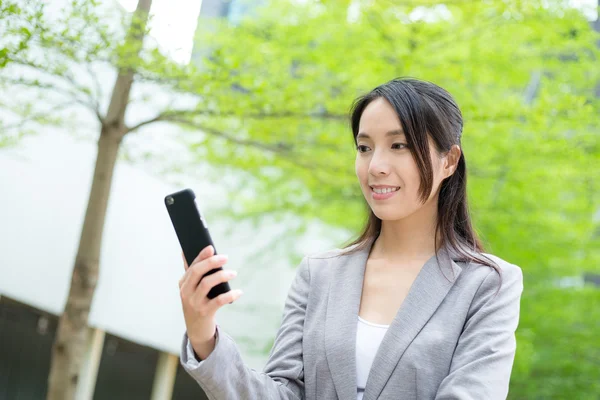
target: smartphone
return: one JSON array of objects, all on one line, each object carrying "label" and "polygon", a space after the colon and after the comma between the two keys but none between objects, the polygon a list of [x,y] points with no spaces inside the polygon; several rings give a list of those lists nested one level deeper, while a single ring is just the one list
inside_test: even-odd
[{"label": "smartphone", "polygon": [[[164,200],[171,220],[188,265],[191,265],[201,251],[207,246],[212,245],[217,255],[217,252],[204,219],[201,214],[196,202],[196,197],[194,193],[191,189],[185,189],[166,196]],[[214,286],[209,292],[207,297],[211,299],[231,290],[228,282],[224,282]],[[209,271],[202,278],[223,269],[220,267]]]}]

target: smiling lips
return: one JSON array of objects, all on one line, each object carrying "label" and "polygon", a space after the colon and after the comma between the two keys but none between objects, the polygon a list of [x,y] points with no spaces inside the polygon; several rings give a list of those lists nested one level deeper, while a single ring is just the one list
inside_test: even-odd
[{"label": "smiling lips", "polygon": [[388,199],[392,197],[399,191],[400,187],[396,186],[380,185],[374,185],[370,186],[373,200],[384,200]]}]

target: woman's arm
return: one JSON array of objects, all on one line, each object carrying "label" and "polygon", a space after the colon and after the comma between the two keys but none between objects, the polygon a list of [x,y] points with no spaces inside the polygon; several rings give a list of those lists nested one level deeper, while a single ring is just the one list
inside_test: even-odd
[{"label": "woman's arm", "polygon": [[518,326],[521,294],[523,289],[522,273],[519,267],[503,263],[501,285],[499,292],[500,276],[496,271],[491,271],[482,282],[474,298],[464,327],[453,356],[449,375],[442,381],[435,399],[440,400],[458,399],[463,400],[503,400],[507,398],[509,384],[516,348],[515,330]]},{"label": "woman's arm", "polygon": [[218,330],[215,348],[205,360],[199,361],[188,352],[191,348],[186,336],[181,355],[182,364],[186,370],[200,385],[210,399],[302,399],[304,392],[304,385],[302,343],[304,320],[310,284],[308,261],[306,257],[299,266],[285,304],[282,323],[279,329],[264,372],[258,372],[246,366],[233,339],[221,330]]}]

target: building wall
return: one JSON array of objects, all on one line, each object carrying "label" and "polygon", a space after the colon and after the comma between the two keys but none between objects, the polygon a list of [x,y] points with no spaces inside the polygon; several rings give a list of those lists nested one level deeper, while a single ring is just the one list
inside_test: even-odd
[{"label": "building wall", "polygon": [[[0,300],[0,374],[0,400],[34,400],[46,398],[48,376],[52,344],[55,336],[58,323],[58,317],[2,296]],[[156,349],[134,343],[107,333],[105,337],[95,385],[92,395],[94,400],[137,399],[146,400],[152,398],[154,382],[159,371],[157,368],[160,354]],[[193,399],[202,400],[207,398],[196,382],[187,373],[178,362],[173,382],[172,399]]]},{"label": "building wall", "polygon": [[[0,240],[3,250],[0,254],[0,294],[56,315],[61,313],[65,303],[91,180],[94,157],[94,144],[78,141],[65,134],[53,132],[26,139],[18,148],[0,150],[0,184],[4,195],[0,197]],[[163,203],[164,196],[181,187],[164,183],[143,171],[125,163],[117,166],[103,240],[100,276],[89,319],[90,325],[132,341],[174,354],[178,352],[184,327],[177,284],[183,273],[179,246]],[[234,335],[240,333],[242,342],[264,345],[274,334],[294,271],[284,254],[264,254],[260,265],[255,265],[251,255],[257,248],[285,233],[285,226],[270,225],[255,228],[249,224],[238,224],[235,232],[228,232],[229,224],[216,221],[208,214],[211,233],[221,253],[229,253],[230,261],[227,267],[238,270],[239,276],[231,285],[244,289],[245,294],[236,305],[225,307],[220,314],[219,322]],[[221,190],[208,183],[188,182],[198,195],[201,207],[208,209],[222,200]],[[330,247],[333,241],[309,236],[302,246],[308,253]],[[250,358],[250,363],[258,367],[263,363],[265,355]]]},{"label": "building wall", "polygon": [[47,381],[50,362],[50,350],[55,334],[58,318],[49,314],[4,298],[0,298],[0,400],[17,400],[44,399],[46,394]]}]

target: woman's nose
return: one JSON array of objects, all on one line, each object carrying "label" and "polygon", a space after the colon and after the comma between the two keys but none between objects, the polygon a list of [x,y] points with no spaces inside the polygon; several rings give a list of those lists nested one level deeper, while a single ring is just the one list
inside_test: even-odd
[{"label": "woman's nose", "polygon": [[390,173],[390,166],[388,162],[384,158],[380,156],[381,157],[373,157],[369,166],[369,173],[374,176],[386,175]]}]

